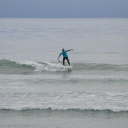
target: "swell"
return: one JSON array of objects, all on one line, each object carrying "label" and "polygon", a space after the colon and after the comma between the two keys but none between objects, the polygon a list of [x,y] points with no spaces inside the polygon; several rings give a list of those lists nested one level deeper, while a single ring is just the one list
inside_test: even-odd
[{"label": "swell", "polygon": [[[20,62],[8,60],[3,59],[1,60],[0,61],[0,74],[32,74],[36,72],[54,72],[67,71],[69,71],[62,68],[57,68],[59,67],[49,65],[47,62],[40,62],[28,61],[24,61]],[[89,63],[84,63],[78,62],[80,63],[72,63],[73,69],[73,71],[110,71],[127,72],[128,70],[128,66],[127,64],[123,65],[106,64]],[[57,62],[52,62],[55,63]]]},{"label": "swell", "polygon": [[83,70],[83,69],[88,71],[89,70],[105,70],[108,71],[106,70],[113,71],[128,71],[128,65],[124,64],[126,65],[122,65],[108,64],[104,64],[90,63],[74,63],[74,68],[77,70]]}]

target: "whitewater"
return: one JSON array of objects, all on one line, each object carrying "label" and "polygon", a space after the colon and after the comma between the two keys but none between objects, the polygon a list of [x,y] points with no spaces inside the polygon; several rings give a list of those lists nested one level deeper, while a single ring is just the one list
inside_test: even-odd
[{"label": "whitewater", "polygon": [[[39,127],[37,128],[48,127],[71,128],[78,127],[82,128],[89,127],[87,128],[100,127],[102,125],[106,128],[127,128],[128,108],[128,39],[127,35],[128,31],[128,19],[0,19],[0,48],[1,46],[0,55],[0,128],[20,128],[32,128]],[[67,53],[68,54],[72,69],[70,70],[58,66],[60,62],[57,59],[62,49],[62,48],[69,49],[73,48],[75,50]],[[59,58],[62,64],[62,57]]]}]

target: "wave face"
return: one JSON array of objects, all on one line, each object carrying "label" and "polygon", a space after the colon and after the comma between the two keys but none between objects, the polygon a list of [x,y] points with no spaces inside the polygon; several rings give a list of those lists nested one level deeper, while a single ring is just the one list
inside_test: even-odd
[{"label": "wave face", "polygon": [[[4,60],[0,60],[0,74],[32,74],[36,72],[43,72],[45,71],[50,72],[67,71],[69,70],[56,66],[58,65],[49,65],[49,62],[41,62],[27,61],[19,62],[8,60],[2,59]],[[75,71],[83,71],[81,72],[86,71],[114,71],[127,72],[128,70],[128,65],[119,65],[107,64],[103,64],[87,63],[72,63],[73,69]],[[55,64],[58,64],[54,62],[52,62]]]},{"label": "wave face", "polygon": [[0,110],[36,110],[38,109],[43,110],[47,109],[58,110],[82,110],[80,111],[86,110],[103,111],[122,112],[128,112],[128,93],[119,93],[97,92],[74,92],[56,93],[52,92],[50,93],[42,92],[40,93],[1,93],[0,96],[0,100],[1,104],[0,106]]},{"label": "wave face", "polygon": [[35,68],[36,67],[34,67],[30,65],[25,64],[21,64],[15,61],[6,60],[2,59],[4,60],[0,60],[0,74],[29,74],[33,73],[33,72]]}]

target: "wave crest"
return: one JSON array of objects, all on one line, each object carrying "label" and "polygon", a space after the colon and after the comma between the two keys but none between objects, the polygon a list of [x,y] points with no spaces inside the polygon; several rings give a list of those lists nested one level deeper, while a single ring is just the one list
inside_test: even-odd
[{"label": "wave crest", "polygon": [[43,108],[37,107],[39,108],[30,107],[16,108],[9,108],[5,107],[7,108],[1,108],[0,110],[6,110],[21,111],[25,111],[32,110],[30,111],[35,110],[50,110],[55,111],[53,110],[64,111],[72,110],[77,111],[92,111],[97,112],[101,111],[108,112],[119,113],[124,112],[128,112],[127,108],[126,110],[120,109],[109,109],[105,108],[107,109],[96,108],[98,109],[94,108],[58,108],[46,107],[48,108],[44,107],[46,108],[41,107]]}]

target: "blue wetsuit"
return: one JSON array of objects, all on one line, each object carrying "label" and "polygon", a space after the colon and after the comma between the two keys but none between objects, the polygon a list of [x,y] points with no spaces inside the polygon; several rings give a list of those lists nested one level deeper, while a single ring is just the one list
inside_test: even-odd
[{"label": "blue wetsuit", "polygon": [[65,65],[65,58],[67,60],[69,65],[70,65],[70,64],[67,53],[69,51],[67,50],[64,51],[59,54],[62,55],[63,55],[63,65]]},{"label": "blue wetsuit", "polygon": [[67,52],[69,51],[67,50],[60,53],[60,54],[64,56],[62,57],[68,57]]}]

